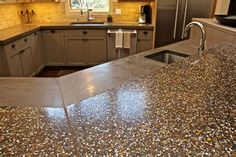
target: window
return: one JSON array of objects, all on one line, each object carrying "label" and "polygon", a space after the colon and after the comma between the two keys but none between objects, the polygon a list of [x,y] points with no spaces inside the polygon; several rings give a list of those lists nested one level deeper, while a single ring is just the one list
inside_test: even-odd
[{"label": "window", "polygon": [[91,9],[95,12],[109,12],[109,0],[69,0],[70,5],[70,9],[71,11],[82,10],[80,9],[84,10]]}]

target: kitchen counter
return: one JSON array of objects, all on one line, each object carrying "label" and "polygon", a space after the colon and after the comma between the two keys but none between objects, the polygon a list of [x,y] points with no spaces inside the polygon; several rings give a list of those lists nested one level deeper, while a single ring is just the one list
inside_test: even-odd
[{"label": "kitchen counter", "polygon": [[153,70],[151,73],[133,78],[126,82],[95,96],[65,107],[58,108],[40,107],[1,107],[0,110],[0,153],[4,156],[24,155],[31,156],[57,156],[55,155],[100,156],[104,155],[111,156],[189,156],[234,156],[236,149],[236,78],[236,47],[226,44],[224,44],[208,50],[204,56],[195,55],[177,63]]},{"label": "kitchen counter", "polygon": [[98,94],[123,83],[128,80],[141,75],[148,74],[166,65],[165,64],[150,59],[144,58],[144,56],[167,49],[191,55],[197,53],[197,44],[191,41],[186,41],[180,42],[175,44],[141,53],[110,62],[81,71],[62,77],[58,78],[13,78],[15,77],[8,78],[4,77],[0,78],[0,91],[5,91],[0,93],[0,106],[23,106],[58,107],[62,107],[76,103],[78,103],[82,100]]},{"label": "kitchen counter", "polygon": [[0,45],[3,45],[9,43],[13,41],[21,38],[34,32],[39,30],[50,29],[88,29],[93,28],[100,29],[98,28],[105,29],[115,29],[119,28],[130,29],[148,29],[153,30],[154,28],[154,26],[150,24],[127,23],[114,23],[94,24],[75,24],[71,25],[70,23],[40,23],[36,24],[23,24],[9,28],[1,30],[0,31]]},{"label": "kitchen counter", "polygon": [[225,32],[232,35],[236,36],[236,28],[234,27],[223,25],[216,20],[217,19],[211,18],[193,18],[193,21],[201,22],[202,23],[217,30]]}]

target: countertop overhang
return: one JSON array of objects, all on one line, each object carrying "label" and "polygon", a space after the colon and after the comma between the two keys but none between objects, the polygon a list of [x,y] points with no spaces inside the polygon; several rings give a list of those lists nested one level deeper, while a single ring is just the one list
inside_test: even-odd
[{"label": "countertop overhang", "polygon": [[153,30],[154,28],[154,26],[150,24],[127,23],[112,23],[96,24],[90,25],[92,24],[80,24],[60,23],[41,23],[39,24],[23,24],[9,28],[1,30],[0,31],[0,45],[4,45],[28,35],[35,32],[40,30],[57,29],[64,29],[62,30],[71,29],[116,29],[120,28],[125,29],[142,29]]},{"label": "countertop overhang", "polygon": [[0,91],[5,91],[0,93],[0,104],[7,106],[23,106],[58,107],[63,107],[71,104],[78,103],[82,100],[100,93],[118,85],[134,77],[141,75],[148,74],[166,65],[166,64],[146,58],[144,56],[161,51],[166,49],[175,51],[191,55],[197,53],[197,44],[191,41],[187,40],[175,44],[141,53],[103,64],[81,71],[61,77],[57,78],[31,78],[19,77],[21,78],[13,77],[0,77]]}]

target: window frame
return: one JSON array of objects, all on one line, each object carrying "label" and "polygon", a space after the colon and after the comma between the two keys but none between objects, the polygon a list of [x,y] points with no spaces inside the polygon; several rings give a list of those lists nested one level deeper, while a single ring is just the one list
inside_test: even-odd
[{"label": "window frame", "polygon": [[[71,9],[71,3],[70,1],[72,0],[65,0],[66,2],[65,6],[66,8],[66,14],[71,14],[78,15],[81,11],[81,9]],[[108,0],[109,2],[109,8],[108,10],[102,9],[96,9],[94,10],[93,8],[91,12],[96,15],[101,15],[108,14],[110,13],[112,9],[111,6],[112,8],[111,1],[113,0]],[[88,11],[86,9],[82,9],[83,13],[84,12]]]}]

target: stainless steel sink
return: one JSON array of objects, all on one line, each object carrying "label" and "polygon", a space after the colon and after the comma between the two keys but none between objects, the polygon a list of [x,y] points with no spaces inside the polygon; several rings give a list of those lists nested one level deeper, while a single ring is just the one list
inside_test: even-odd
[{"label": "stainless steel sink", "polygon": [[89,21],[91,22],[72,22],[71,25],[91,25],[104,24],[104,22],[93,22]]},{"label": "stainless steel sink", "polygon": [[174,63],[180,61],[189,56],[189,55],[184,54],[177,52],[168,50],[164,50],[150,55],[144,56],[147,58],[162,62],[166,64],[169,64]]}]

